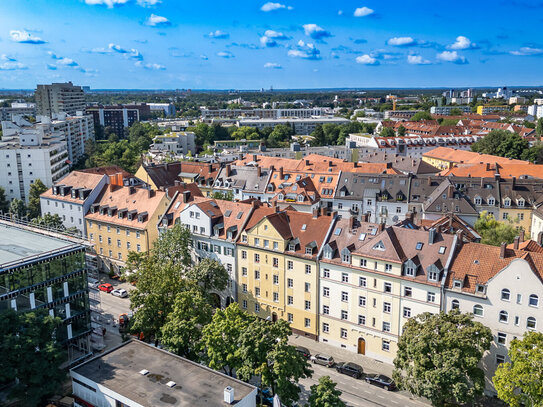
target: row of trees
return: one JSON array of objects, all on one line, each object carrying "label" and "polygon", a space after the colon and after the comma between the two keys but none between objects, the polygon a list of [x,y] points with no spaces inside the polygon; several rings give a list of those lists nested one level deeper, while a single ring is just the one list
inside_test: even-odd
[{"label": "row of trees", "polygon": [[543,163],[543,143],[537,142],[531,148],[529,142],[516,133],[500,129],[498,130],[493,130],[487,134],[484,138],[474,143],[471,147],[472,151],[486,154],[515,159],[525,160],[537,163]]},{"label": "row of trees", "polygon": [[375,124],[369,123],[364,123],[353,121],[352,122],[340,125],[334,124],[326,124],[317,126],[315,130],[311,134],[312,139],[310,144],[313,146],[321,146],[344,145],[347,138],[351,133],[366,133],[373,134],[375,128]]}]

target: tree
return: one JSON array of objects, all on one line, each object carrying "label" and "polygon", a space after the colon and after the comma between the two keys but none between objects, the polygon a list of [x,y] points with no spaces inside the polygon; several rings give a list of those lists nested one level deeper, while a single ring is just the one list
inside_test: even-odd
[{"label": "tree", "polygon": [[197,360],[201,349],[202,328],[210,322],[212,317],[212,308],[200,289],[196,288],[192,288],[178,294],[175,298],[172,311],[168,316],[165,324],[161,329],[162,344],[170,351],[184,357],[193,360]]},{"label": "tree", "polygon": [[543,137],[543,117],[542,117],[538,119],[537,122],[535,129],[536,129],[536,135],[539,137]]},{"label": "tree", "polygon": [[512,362],[500,364],[496,370],[493,382],[498,393],[498,397],[512,407],[529,406],[543,406],[543,333],[537,332],[527,332],[522,340],[518,339],[512,339],[508,353]]},{"label": "tree", "polygon": [[255,319],[255,317],[240,309],[238,303],[233,303],[223,310],[217,309],[210,323],[204,327],[202,340],[208,361],[208,366],[216,370],[222,370],[228,375],[233,376],[233,372],[242,366],[243,360],[241,357],[238,345],[240,336]]},{"label": "tree", "polygon": [[6,197],[4,188],[0,187],[0,212],[5,213],[7,213],[9,210],[10,204]]},{"label": "tree", "polygon": [[400,125],[397,130],[398,136],[402,136],[401,137],[405,136],[406,132],[406,128],[402,125]]},{"label": "tree", "polygon": [[258,140],[262,137],[261,136],[257,129],[252,127],[246,126],[241,126],[243,127],[236,128],[231,135],[233,139],[238,140]]},{"label": "tree", "polygon": [[192,244],[192,240],[190,232],[187,227],[177,223],[174,227],[159,235],[159,237],[154,244],[152,251],[152,255],[156,258],[157,264],[163,264],[169,262],[173,263],[175,266],[183,269],[182,274],[191,264],[190,248]]},{"label": "tree", "polygon": [[30,186],[29,192],[28,205],[29,217],[32,219],[41,216],[40,195],[49,189],[43,183],[40,179],[36,179]]},{"label": "tree", "polygon": [[191,282],[201,287],[205,293],[212,291],[223,291],[227,285],[229,277],[228,273],[223,265],[219,261],[206,258],[204,258],[197,264],[187,270],[184,276]]},{"label": "tree", "polygon": [[495,246],[499,246],[504,242],[509,244],[513,242],[515,237],[518,235],[518,231],[512,226],[511,221],[503,222],[497,221],[492,214],[488,214],[487,211],[483,211],[480,215],[478,220],[475,223],[474,227],[477,233],[481,235],[481,243]]},{"label": "tree", "polygon": [[31,220],[32,224],[40,227],[56,229],[63,231],[66,229],[63,224],[63,222],[59,215],[57,214],[52,215],[52,214],[47,213],[42,216],[37,217]]},{"label": "tree", "polygon": [[538,164],[539,164],[543,163],[543,143],[540,141],[536,141],[533,146],[523,152],[521,158],[523,160]]},{"label": "tree", "polygon": [[456,310],[447,313],[433,314],[426,312],[408,320],[404,327],[404,331],[399,341],[393,376],[398,386],[416,395],[428,398],[436,406],[443,406],[448,402],[469,403],[482,394],[485,386],[484,372],[478,365],[485,351],[489,349],[493,339],[490,329],[478,322],[474,322],[472,314],[463,314]]},{"label": "tree", "polygon": [[415,113],[413,117],[409,120],[414,121],[429,120],[433,120],[433,118],[431,114],[429,112],[425,111],[421,111],[416,113]]},{"label": "tree", "polygon": [[463,115],[463,111],[459,108],[453,108],[452,110],[451,108],[450,115],[453,116],[461,116]]},{"label": "tree", "polygon": [[383,127],[380,133],[380,136],[383,137],[395,137],[396,135],[394,128],[390,127]]},{"label": "tree", "polygon": [[63,324],[59,317],[51,317],[47,311],[43,309],[31,312],[18,314],[11,309],[0,313],[0,326],[2,326],[2,335],[0,335],[0,351],[2,355],[2,367],[0,375],[2,382],[16,380],[14,385],[9,391],[10,397],[19,399],[19,405],[29,406],[44,405],[46,397],[53,395],[60,389],[66,377],[66,371],[60,368],[66,357],[65,352],[54,339],[56,330]]},{"label": "tree", "polygon": [[267,139],[267,145],[270,147],[280,147],[288,144],[293,133],[292,128],[288,125],[276,125],[273,130],[270,134]]},{"label": "tree", "polygon": [[341,391],[336,388],[337,384],[331,380],[329,376],[323,376],[319,378],[319,383],[311,386],[311,393],[308,399],[309,407],[346,407],[345,403],[340,399]]},{"label": "tree", "polygon": [[220,191],[214,192],[212,194],[212,198],[220,200],[233,201],[234,199],[233,191],[229,190],[225,192],[218,192]]},{"label": "tree", "polygon": [[487,154],[495,155],[509,158],[520,159],[529,146],[527,141],[515,133],[499,129],[490,131],[483,139],[472,144],[472,151]]},{"label": "tree", "polygon": [[16,198],[11,201],[11,202],[8,210],[10,215],[20,218],[27,215],[27,209],[25,203],[21,200]]},{"label": "tree", "polygon": [[325,146],[326,144],[326,138],[322,125],[317,125],[315,129],[311,134],[312,139],[311,144],[311,145],[316,146]]}]

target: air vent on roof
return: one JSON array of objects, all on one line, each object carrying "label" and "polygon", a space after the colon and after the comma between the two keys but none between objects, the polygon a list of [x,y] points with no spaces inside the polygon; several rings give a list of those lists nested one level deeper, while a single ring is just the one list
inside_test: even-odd
[{"label": "air vent on roof", "polygon": [[145,369],[141,369],[143,370],[139,371],[140,374],[145,376],[146,375],[150,372],[149,371]]},{"label": "air vent on roof", "polygon": [[177,385],[176,384],[174,381],[168,381],[170,382],[166,383],[167,386],[171,388],[172,388]]}]

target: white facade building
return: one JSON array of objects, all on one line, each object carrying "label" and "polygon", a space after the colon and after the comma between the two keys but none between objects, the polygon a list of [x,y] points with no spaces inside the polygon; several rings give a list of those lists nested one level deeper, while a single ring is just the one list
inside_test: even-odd
[{"label": "white facade building", "polygon": [[450,115],[452,110],[459,110],[463,112],[464,113],[470,113],[471,111],[471,107],[469,106],[433,106],[429,109],[431,114],[442,115]]},{"label": "white facade building", "polygon": [[273,128],[278,125],[287,125],[291,126],[295,134],[303,135],[307,135],[313,132],[317,126],[327,124],[336,124],[338,125],[350,123],[350,120],[339,117],[324,117],[302,118],[295,118],[292,117],[288,118],[262,119],[243,119],[238,121],[238,127],[252,127],[261,130],[265,128]]},{"label": "white facade building", "polygon": [[65,137],[67,143],[69,160],[74,163],[84,157],[87,142],[94,139],[95,135],[92,115],[83,115],[82,112],[77,112],[76,116],[68,116],[63,113],[57,114],[53,114],[53,120],[48,120],[47,118],[41,117],[41,124],[49,124],[52,131],[61,134]]},{"label": "white facade building", "polygon": [[151,153],[168,153],[174,156],[185,155],[189,153],[196,154],[195,133],[191,132],[171,132],[167,134],[156,136],[153,144],[151,147]]},{"label": "white facade building", "polygon": [[80,86],[75,86],[70,82],[66,83],[54,83],[50,85],[38,85],[35,94],[38,115],[51,117],[56,113],[65,113],[70,115],[74,115],[79,111],[85,110],[84,91]]}]

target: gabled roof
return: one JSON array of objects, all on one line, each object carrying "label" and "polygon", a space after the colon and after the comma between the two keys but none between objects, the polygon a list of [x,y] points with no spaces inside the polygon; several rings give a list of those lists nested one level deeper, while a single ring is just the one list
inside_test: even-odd
[{"label": "gabled roof", "polygon": [[424,203],[424,212],[437,212],[446,213],[450,211],[465,214],[478,214],[478,212],[471,204],[464,195],[457,191],[455,187],[449,179],[445,179],[430,195]]},{"label": "gabled roof", "polygon": [[475,164],[455,164],[452,168],[441,171],[439,175],[443,176],[470,177],[493,177],[497,174],[502,178],[510,178],[514,177],[519,178],[524,177],[543,178],[543,165],[539,165],[528,163],[521,164],[517,163],[496,163],[492,164],[488,163],[477,163]]},{"label": "gabled roof", "polygon": [[453,213],[449,213],[437,220],[429,223],[428,225],[424,225],[426,230],[431,228],[435,228],[441,231],[441,232],[453,235],[460,231],[462,232],[462,236],[464,241],[470,242],[479,241],[481,237],[469,224]]},{"label": "gabled roof", "polygon": [[[71,187],[73,189],[85,189],[94,190],[105,175],[97,173],[81,171],[73,171],[55,184],[56,185],[63,185]],[[40,198],[53,199],[73,203],[82,203],[85,201],[80,199],[71,197],[71,193],[68,193],[64,196],[57,194],[53,194],[53,188],[50,188],[39,196]]]},{"label": "gabled roof", "polygon": [[427,152],[423,153],[423,157],[433,158],[454,163],[489,163],[493,164],[498,163],[502,163],[509,164],[507,163],[527,164],[526,161],[512,159],[474,152],[446,147],[437,147]]},{"label": "gabled roof", "polygon": [[161,164],[142,165],[144,170],[157,188],[173,186],[177,180],[180,180],[180,174],[188,175],[193,175],[195,179],[201,179],[206,180],[215,178],[218,172],[219,166],[218,164],[214,164],[195,162],[184,161],[182,162],[177,162]]}]

